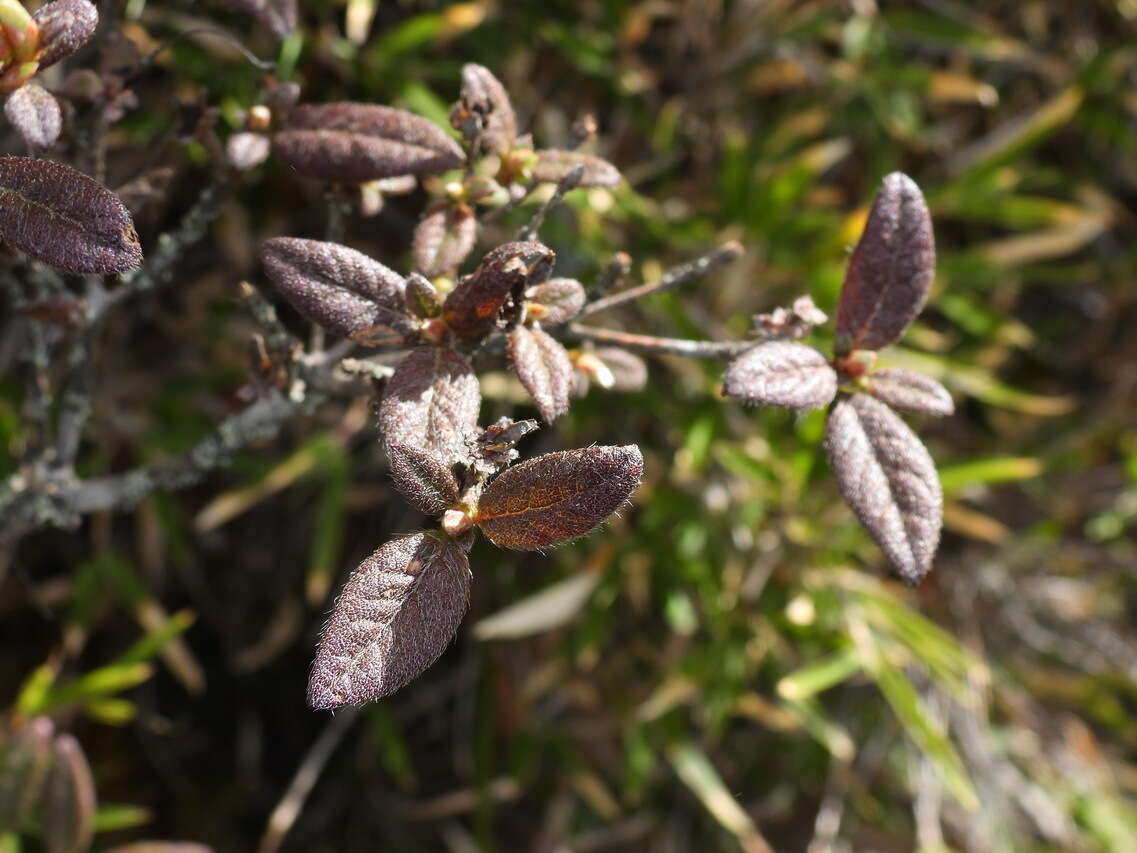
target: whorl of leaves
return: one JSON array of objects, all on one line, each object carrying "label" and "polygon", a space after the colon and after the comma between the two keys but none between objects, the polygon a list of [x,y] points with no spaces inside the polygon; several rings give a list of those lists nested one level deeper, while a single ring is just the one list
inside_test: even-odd
[{"label": "whorl of leaves", "polygon": [[53,853],[82,853],[89,848],[95,830],[96,795],[91,772],[81,746],[71,735],[63,734],[55,739],[53,762],[45,788],[42,801],[44,842],[47,849]]},{"label": "whorl of leaves", "polygon": [[41,70],[54,64],[78,50],[93,34],[97,27],[99,18],[96,6],[87,0],[55,0],[39,8],[33,16],[40,29],[40,43],[42,52],[38,58]]},{"label": "whorl of leaves", "polygon": [[510,331],[507,340],[507,354],[514,371],[535,403],[542,418],[547,423],[551,423],[568,411],[573,382],[574,369],[570,358],[563,345],[540,328],[532,328],[518,325]]},{"label": "whorl of leaves", "polygon": [[267,159],[271,149],[271,139],[263,133],[246,131],[236,133],[230,136],[226,143],[226,155],[229,162],[234,168],[240,171],[246,171],[259,165]]},{"label": "whorl of leaves", "polygon": [[278,39],[283,39],[294,30],[298,22],[298,0],[229,0],[230,5],[234,8],[252,16],[263,25]]},{"label": "whorl of leaves", "polygon": [[894,408],[903,411],[939,417],[950,416],[954,411],[954,403],[948,390],[936,380],[923,374],[899,368],[884,368],[871,372],[865,379],[865,387],[868,393]]},{"label": "whorl of leaves", "polygon": [[345,336],[377,326],[387,327],[394,333],[411,334],[411,324],[405,312],[404,282],[401,276],[364,254],[336,243],[296,238],[271,238],[262,245],[261,258],[268,276],[285,297],[303,316],[336,334]]},{"label": "whorl of leaves", "polygon": [[840,492],[859,520],[904,579],[911,584],[919,582],[929,571],[939,542],[943,505],[942,491],[934,463],[924,445],[896,414],[884,404],[862,393],[837,400],[829,413],[825,446]]},{"label": "whorl of leaves", "polygon": [[7,99],[4,105],[5,116],[30,147],[40,149],[48,148],[58,139],[62,126],[62,114],[59,103],[53,95],[34,82],[28,82],[13,92]]},{"label": "whorl of leaves", "polygon": [[399,444],[388,444],[387,449],[393,482],[396,488],[405,499],[424,514],[435,517],[440,515],[457,501],[459,494],[459,484],[451,471],[440,463],[427,451],[422,448]]},{"label": "whorl of leaves", "polygon": [[428,214],[419,223],[414,232],[412,251],[416,266],[421,273],[428,278],[434,278],[457,268],[466,258],[473,249],[477,234],[477,221],[471,209],[464,205],[445,207]]},{"label": "whorl of leaves", "polygon": [[438,659],[455,634],[469,603],[470,571],[466,556],[457,545],[423,532],[389,541],[362,563],[350,577],[335,604],[331,618],[323,630],[309,679],[308,705],[319,710],[359,704],[391,694],[413,680]]},{"label": "whorl of leaves", "polygon": [[137,267],[142,262],[142,252],[131,216],[117,196],[99,183],[67,166],[49,161],[17,157],[0,157],[0,237],[32,257],[67,272],[107,274],[118,273]]},{"label": "whorl of leaves", "polygon": [[526,294],[526,299],[531,305],[530,317],[545,326],[553,326],[565,323],[577,316],[583,307],[586,300],[586,294],[582,285],[574,279],[562,278],[555,278],[531,288]]},{"label": "whorl of leaves", "polygon": [[54,726],[49,718],[39,717],[13,728],[0,728],[0,834],[19,829],[36,808],[53,761],[53,744]]},{"label": "whorl of leaves", "polygon": [[434,455],[444,464],[451,464],[466,457],[466,441],[476,435],[480,398],[478,380],[468,360],[454,350],[428,346],[416,349],[403,358],[388,381],[380,407],[379,418],[384,440],[390,445],[399,444],[421,448]]},{"label": "whorl of leaves", "polygon": [[448,296],[444,304],[443,317],[448,327],[462,338],[479,337],[492,328],[502,308],[511,297],[520,299],[527,286],[537,284],[546,280],[555,260],[555,253],[540,242],[522,242],[505,243],[487,254],[475,272],[462,280]]},{"label": "whorl of leaves", "polygon": [[521,550],[529,550],[555,545],[584,535],[600,524],[625,503],[638,486],[643,472],[643,457],[636,445],[622,446],[599,446],[546,454],[507,469],[492,481],[481,496],[475,521],[489,539],[499,546]]},{"label": "whorl of leaves", "polygon": [[505,154],[513,147],[517,134],[517,122],[508,93],[498,79],[485,67],[477,64],[466,64],[462,70],[462,84],[459,104],[466,114],[474,117],[478,124],[478,134],[483,150],[489,153]]},{"label": "whorl of leaves", "polygon": [[357,183],[400,175],[443,171],[460,165],[464,158],[461,148],[442,130],[426,119],[402,110],[376,105],[342,102],[321,105],[307,104],[298,106],[290,113],[286,125],[273,136],[273,149],[282,160],[302,175],[322,180],[349,183]]},{"label": "whorl of leaves", "polygon": [[576,187],[613,187],[619,185],[621,178],[619,171],[609,162],[596,156],[576,151],[556,150],[541,150],[537,152],[537,161],[533,169],[533,178],[539,181],[557,183],[578,166],[583,166],[583,174]]},{"label": "whorl of leaves", "polygon": [[723,394],[750,403],[776,406],[796,410],[818,409],[832,401],[837,392],[838,376],[821,352],[804,345],[783,340],[758,345],[746,351],[732,362],[725,372]]},{"label": "whorl of leaves", "polygon": [[924,306],[933,280],[935,263],[934,239],[930,215],[922,193],[914,181],[904,174],[898,172],[887,175],[872,207],[863,233],[850,259],[840,298],[837,317],[837,354],[859,349],[878,350],[896,341]]}]

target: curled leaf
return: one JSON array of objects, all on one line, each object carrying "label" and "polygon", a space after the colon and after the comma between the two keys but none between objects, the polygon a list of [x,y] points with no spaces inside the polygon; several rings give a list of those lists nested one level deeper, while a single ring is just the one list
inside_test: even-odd
[{"label": "curled leaf", "polygon": [[87,0],[55,0],[40,7],[33,16],[40,29],[41,53],[38,60],[42,69],[54,64],[78,50],[93,34],[99,22],[97,7]]},{"label": "curled leaf", "polygon": [[451,122],[465,134],[479,139],[479,146],[483,151],[500,155],[509,152],[513,147],[517,134],[516,117],[507,92],[498,79],[486,67],[476,64],[466,64],[462,71],[462,85],[459,103]]},{"label": "curled leaf", "polygon": [[391,694],[409,683],[435,662],[453,638],[468,606],[471,572],[464,552],[456,545],[424,532],[386,542],[354,571],[336,602],[330,619],[322,633],[308,685],[308,704],[315,709],[328,709],[370,701]]},{"label": "curled leaf", "polygon": [[16,157],[0,157],[0,237],[32,257],[67,272],[104,274],[119,273],[136,267],[142,262],[142,253],[131,216],[120,200],[107,188],[65,165],[44,160]]},{"label": "curled leaf", "polygon": [[247,171],[263,163],[268,157],[271,147],[271,140],[267,135],[257,132],[246,131],[236,133],[229,137],[226,143],[226,156],[231,165],[239,171]]},{"label": "curled leaf", "polygon": [[777,341],[758,345],[745,351],[728,366],[724,378],[723,394],[754,404],[771,405],[796,410],[816,409],[826,405],[837,395],[838,376],[822,353],[811,347],[787,341]]},{"label": "curled leaf", "polygon": [[273,148],[280,158],[299,173],[308,177],[334,182],[357,183],[401,175],[443,171],[460,165],[464,158],[462,150],[446,133],[428,120],[405,111],[383,106],[345,102],[319,105],[308,104],[298,106],[290,113],[286,125],[273,136]]},{"label": "curled leaf", "polygon": [[362,253],[335,243],[297,238],[271,238],[262,245],[261,257],[268,276],[285,297],[303,316],[336,334],[345,336],[378,326],[409,335],[413,332],[411,318],[405,313],[404,282],[401,276]]},{"label": "curled leaf", "polygon": [[492,329],[505,303],[511,298],[520,299],[526,288],[546,280],[555,260],[555,253],[539,242],[511,242],[498,247],[487,254],[475,272],[462,280],[448,296],[443,306],[443,320],[461,338],[475,338]]},{"label": "curled leaf", "polygon": [[416,266],[421,273],[428,278],[434,278],[457,268],[466,258],[473,249],[477,233],[477,221],[471,209],[466,204],[442,208],[425,216],[415,228],[412,251]]},{"label": "curled leaf", "polygon": [[459,494],[459,484],[451,471],[439,462],[425,449],[394,443],[386,448],[390,462],[392,479],[397,490],[416,508],[426,515],[437,517],[457,501]]},{"label": "curled leaf", "polygon": [[880,402],[861,393],[837,400],[829,413],[825,446],[843,498],[907,583],[918,583],[929,571],[939,542],[943,507],[942,491],[933,460],[919,439],[893,411]]},{"label": "curled leaf", "polygon": [[81,747],[76,739],[67,733],[56,737],[54,748],[54,760],[42,800],[44,842],[49,853],[82,853],[89,848],[94,832],[96,797],[91,771]]},{"label": "curled leaf", "polygon": [[878,350],[896,341],[924,306],[934,277],[935,253],[931,218],[922,193],[914,180],[898,172],[886,176],[872,207],[863,233],[850,259],[842,289],[837,314],[837,354],[855,350]]},{"label": "curled leaf", "polygon": [[507,469],[492,480],[480,499],[475,522],[496,545],[513,549],[528,550],[550,546],[582,536],[591,531],[625,503],[638,486],[643,472],[643,457],[636,445],[622,446],[599,446],[547,454]]},{"label": "curled leaf", "polygon": [[562,324],[574,318],[584,306],[586,294],[582,285],[574,279],[562,278],[555,278],[529,289],[526,295],[528,306],[526,319],[539,322],[546,327]]},{"label": "curled leaf", "polygon": [[453,350],[429,346],[415,349],[401,361],[388,381],[380,407],[379,419],[385,441],[390,445],[400,444],[423,449],[447,465],[466,458],[466,442],[476,434],[480,399],[478,380],[466,358]]},{"label": "curled leaf", "polygon": [[62,126],[62,115],[59,103],[53,95],[36,83],[28,82],[13,92],[7,99],[4,105],[5,116],[30,147],[40,149],[48,148],[58,139]]},{"label": "curled leaf", "polygon": [[613,187],[619,185],[621,178],[619,171],[609,162],[596,156],[576,151],[556,150],[541,150],[537,152],[537,161],[533,169],[533,178],[539,181],[557,183],[578,166],[583,166],[583,174],[576,187]]},{"label": "curled leaf", "polygon": [[951,415],[954,411],[954,403],[948,390],[935,379],[920,373],[899,368],[884,368],[869,373],[865,379],[865,387],[868,393],[894,408],[903,411],[940,417]]},{"label": "curled leaf", "polygon": [[573,364],[564,346],[541,329],[517,326],[508,333],[507,351],[511,366],[534,401],[545,423],[551,423],[568,411],[573,379]]}]

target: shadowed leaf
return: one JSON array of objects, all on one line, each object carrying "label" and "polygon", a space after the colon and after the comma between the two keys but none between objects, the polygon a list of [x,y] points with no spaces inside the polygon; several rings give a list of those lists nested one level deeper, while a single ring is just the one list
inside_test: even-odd
[{"label": "shadowed leaf", "polygon": [[914,585],[929,572],[939,542],[943,505],[941,486],[932,459],[923,444],[901,419],[884,404],[862,393],[837,400],[829,414],[825,447],[841,493],[860,521],[904,579]]},{"label": "shadowed leaf", "polygon": [[576,187],[613,187],[619,185],[621,178],[619,171],[609,162],[593,155],[574,151],[556,150],[542,150],[537,152],[537,161],[533,169],[533,178],[539,181],[557,183],[578,166],[583,166],[583,174]]},{"label": "shadowed leaf", "polygon": [[371,701],[399,690],[433,664],[453,638],[468,605],[470,577],[469,563],[460,548],[424,532],[387,542],[358,567],[347,582],[322,633],[309,681],[308,702],[312,708],[325,709]]},{"label": "shadowed leaf", "polygon": [[40,28],[40,41],[42,52],[39,57],[40,69],[50,66],[78,50],[93,34],[97,27],[99,18],[96,6],[86,0],[56,0],[39,8],[33,16]]},{"label": "shadowed leaf", "polygon": [[82,749],[77,740],[67,733],[56,737],[54,748],[54,761],[47,783],[42,801],[44,842],[49,853],[82,853],[87,850],[93,837],[96,806],[96,795],[90,769]]},{"label": "shadowed leaf", "polygon": [[329,181],[356,183],[401,175],[443,171],[460,165],[465,157],[457,144],[442,130],[426,119],[404,111],[384,106],[344,102],[319,105],[307,104],[296,107],[289,116],[287,124],[273,136],[273,150],[286,163],[304,176]]},{"label": "shadowed leaf", "polygon": [[228,160],[233,167],[241,171],[252,169],[265,161],[270,153],[271,141],[266,134],[254,132],[238,132],[229,137],[226,143],[226,155]]},{"label": "shadowed leaf", "polygon": [[22,724],[13,724],[7,729],[0,728],[0,834],[19,829],[30,816],[38,801],[52,763],[53,755],[52,739],[54,728],[50,718],[39,717]]},{"label": "shadowed leaf", "polygon": [[486,67],[475,64],[466,64],[462,71],[462,86],[460,96],[460,110],[457,114],[455,124],[459,125],[459,129],[465,131],[467,121],[472,119],[477,125],[472,129],[479,137],[481,150],[496,154],[505,154],[513,147],[517,134],[516,118],[508,94],[503,86]]},{"label": "shadowed leaf", "polygon": [[935,263],[934,239],[930,214],[920,189],[910,177],[898,172],[886,176],[869,215],[863,234],[850,259],[840,298],[837,317],[838,354],[857,349],[878,350],[896,341],[924,306],[933,280]]},{"label": "shadowed leaf", "polygon": [[509,332],[507,344],[508,357],[515,372],[534,401],[544,421],[549,424],[568,411],[574,371],[572,363],[564,346],[541,329],[518,326]]},{"label": "shadowed leaf", "polygon": [[388,381],[380,408],[379,420],[385,441],[389,444],[401,444],[420,448],[434,455],[446,465],[466,458],[466,441],[476,435],[480,398],[478,381],[467,359],[455,351],[436,347],[421,347],[408,354],[398,365]]},{"label": "shadowed leaf", "polygon": [[899,368],[884,368],[872,372],[865,379],[867,392],[897,410],[940,417],[951,415],[954,411],[954,403],[948,390],[937,381],[923,374]]},{"label": "shadowed leaf", "polygon": [[449,469],[441,464],[426,450],[401,444],[390,444],[387,448],[393,482],[396,488],[408,502],[425,514],[436,518],[457,501],[459,493],[459,484]]},{"label": "shadowed leaf", "polygon": [[498,247],[486,255],[475,272],[462,280],[448,296],[443,306],[443,317],[448,327],[463,339],[477,337],[492,329],[502,308],[510,298],[520,299],[527,286],[537,284],[545,280],[555,261],[555,255],[551,249],[538,242],[512,242]]},{"label": "shadowed leaf", "polygon": [[562,278],[554,278],[527,291],[526,298],[529,304],[527,319],[537,321],[546,327],[562,324],[574,318],[584,306],[586,294],[581,284],[574,279]]},{"label": "shadowed leaf", "polygon": [[62,125],[62,115],[59,104],[55,97],[46,90],[34,82],[29,82],[17,89],[9,96],[4,105],[5,116],[30,147],[41,149],[49,147],[58,139]]},{"label": "shadowed leaf", "polygon": [[729,365],[725,373],[723,394],[750,403],[776,406],[796,410],[805,410],[819,408],[831,402],[837,391],[839,378],[822,353],[811,347],[791,342],[779,341],[759,345],[744,352]]},{"label": "shadowed leaf", "polygon": [[636,445],[622,446],[599,446],[547,454],[507,469],[492,481],[481,497],[475,522],[496,545],[513,549],[529,550],[550,546],[582,536],[594,529],[625,503],[638,486],[643,472],[643,457]]},{"label": "shadowed leaf", "polygon": [[107,188],[69,167],[58,163],[21,157],[0,157],[0,237],[32,257],[67,272],[109,274],[136,268],[142,262],[142,253],[130,214],[120,200]]},{"label": "shadowed leaf", "polygon": [[404,282],[401,276],[362,253],[335,243],[295,238],[271,238],[263,244],[261,254],[266,273],[281,293],[302,315],[332,332],[344,336],[377,326],[382,326],[409,336],[414,332],[411,320],[405,312]]},{"label": "shadowed leaf", "polygon": [[283,39],[295,29],[298,21],[298,0],[229,0],[229,4],[236,9],[251,15],[279,39]]},{"label": "shadowed leaf", "polygon": [[415,263],[419,271],[428,278],[434,278],[457,268],[466,258],[473,249],[477,234],[477,220],[468,206],[462,205],[440,209],[424,217],[415,229],[412,250]]}]

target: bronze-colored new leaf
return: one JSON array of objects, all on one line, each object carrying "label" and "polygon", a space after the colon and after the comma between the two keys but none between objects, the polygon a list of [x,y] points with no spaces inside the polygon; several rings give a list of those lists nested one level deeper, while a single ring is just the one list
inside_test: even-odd
[{"label": "bronze-colored new leaf", "polygon": [[462,85],[459,104],[461,111],[457,124],[462,125],[467,117],[472,117],[477,123],[477,134],[483,151],[500,155],[509,152],[513,147],[517,134],[517,124],[515,115],[508,93],[498,79],[486,67],[475,64],[466,64],[462,71]]},{"label": "bronze-colored new leaf", "polygon": [[55,0],[40,7],[33,16],[40,29],[40,43],[42,52],[39,57],[40,69],[48,67],[77,51],[93,34],[97,27],[99,18],[96,6],[87,0]]},{"label": "bronze-colored new leaf", "polygon": [[555,545],[587,534],[623,505],[639,485],[643,470],[643,458],[637,446],[599,446],[547,454],[507,469],[491,482],[481,497],[474,521],[494,544],[511,549],[528,550]]},{"label": "bronze-colored new leaf", "polygon": [[89,848],[95,830],[96,795],[91,772],[82,748],[76,739],[67,733],[56,737],[54,748],[54,759],[44,792],[42,803],[43,836],[47,853],[85,853]]},{"label": "bronze-colored new leaf", "polygon": [[811,347],[792,342],[778,341],[758,345],[744,352],[729,365],[724,376],[723,394],[749,403],[776,406],[796,410],[805,410],[823,407],[833,400],[838,388],[838,376],[822,353]]},{"label": "bronze-colored new leaf", "polygon": [[409,336],[414,332],[411,319],[405,312],[404,281],[398,274],[364,254],[336,243],[296,238],[272,238],[263,243],[261,254],[266,273],[281,293],[303,316],[336,334],[346,336],[378,325]]},{"label": "bronze-colored new leaf", "polygon": [[520,299],[528,286],[538,284],[546,280],[555,260],[555,252],[538,242],[511,242],[498,247],[487,254],[475,272],[462,280],[448,296],[443,306],[443,317],[448,327],[460,337],[466,339],[479,337],[492,329],[503,307],[510,298]]},{"label": "bronze-colored new leaf", "polygon": [[856,394],[838,399],[829,413],[825,444],[828,457],[842,495],[863,525],[904,579],[911,584],[919,582],[929,571],[939,542],[943,507],[942,491],[933,460],[920,440],[888,406],[866,395]]},{"label": "bronze-colored new leaf", "polygon": [[473,249],[477,234],[477,221],[471,209],[463,204],[440,209],[425,216],[415,229],[412,250],[416,266],[425,277],[434,278],[457,268],[466,258]]},{"label": "bronze-colored new leaf", "polygon": [[583,166],[583,174],[576,187],[614,187],[620,183],[621,177],[615,166],[600,157],[576,151],[556,150],[541,150],[537,152],[537,161],[533,169],[533,176],[537,181],[557,183],[578,166]]},{"label": "bronze-colored new leaf", "polygon": [[954,411],[954,403],[948,390],[935,379],[920,373],[899,368],[884,368],[871,372],[865,379],[865,387],[868,393],[897,410],[939,417],[950,416]]},{"label": "bronze-colored new leaf", "polygon": [[934,277],[935,255],[932,221],[923,195],[913,179],[897,171],[886,177],[872,207],[863,233],[849,261],[839,303],[837,318],[837,349],[839,354],[858,349],[878,350],[896,341],[924,306]]},{"label": "bronze-colored new leaf", "polygon": [[59,103],[53,95],[34,82],[29,82],[14,91],[7,99],[4,105],[5,116],[30,147],[40,149],[50,147],[58,138],[62,125],[62,115]]},{"label": "bronze-colored new leaf", "polygon": [[543,420],[550,424],[568,411],[574,371],[570,357],[562,344],[541,329],[518,326],[510,331],[507,341],[507,351],[511,366],[534,401]]},{"label": "bronze-colored new leaf", "polygon": [[28,819],[37,805],[52,764],[54,751],[53,743],[54,727],[50,719],[39,717],[25,723],[13,722],[6,728],[0,728],[0,834],[17,831]]},{"label": "bronze-colored new leaf", "polygon": [[391,694],[409,683],[435,662],[453,638],[468,606],[471,573],[465,554],[457,545],[427,533],[418,533],[385,543],[357,568],[347,582],[322,633],[309,680],[308,704],[315,709],[331,709],[346,705],[356,705]]},{"label": "bronze-colored new leaf", "polygon": [[389,444],[400,444],[420,448],[434,455],[445,465],[463,460],[467,454],[467,441],[476,435],[480,398],[478,381],[467,358],[453,350],[429,346],[415,349],[401,361],[387,383],[380,408],[379,418],[384,440]]},{"label": "bronze-colored new leaf", "polygon": [[450,469],[439,462],[427,450],[402,444],[388,444],[387,448],[393,483],[402,496],[417,509],[426,515],[437,517],[457,501],[459,494],[459,484]]},{"label": "bronze-colored new leaf", "polygon": [[574,279],[562,278],[555,278],[529,289],[526,295],[529,306],[528,319],[539,322],[546,327],[565,323],[577,316],[583,307],[586,300],[586,294],[582,285]]},{"label": "bronze-colored new leaf", "polygon": [[318,105],[308,104],[298,106],[290,113],[286,125],[273,136],[273,150],[287,164],[304,176],[334,182],[357,183],[401,175],[443,171],[460,165],[464,158],[461,148],[443,131],[428,120],[408,112],[384,106],[346,102]]},{"label": "bronze-colored new leaf", "polygon": [[0,237],[32,257],[66,272],[105,274],[120,273],[137,267],[142,262],[142,252],[131,216],[118,197],[99,183],[67,166],[50,161],[18,157],[0,157]]}]

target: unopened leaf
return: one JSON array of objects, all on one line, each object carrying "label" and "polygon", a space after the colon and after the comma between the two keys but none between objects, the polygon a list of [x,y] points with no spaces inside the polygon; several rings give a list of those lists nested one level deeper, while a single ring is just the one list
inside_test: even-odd
[{"label": "unopened leaf", "polygon": [[555,255],[551,249],[538,242],[514,242],[502,245],[487,254],[475,272],[462,280],[448,296],[444,304],[443,317],[448,327],[462,338],[478,338],[493,327],[503,306],[511,298],[520,299],[527,287],[541,283],[547,278],[555,260]]},{"label": "unopened leaf", "polygon": [[837,348],[839,354],[858,349],[878,350],[896,341],[924,306],[933,280],[935,264],[934,239],[930,215],[922,193],[914,181],[904,174],[897,172],[887,175],[872,207],[862,235],[850,259],[840,298],[837,317]]},{"label": "unopened leaf", "polygon": [[450,469],[438,462],[426,449],[394,443],[386,448],[390,462],[392,479],[396,488],[410,503],[426,515],[438,516],[457,501],[459,493],[459,484]]},{"label": "unopened leaf", "polygon": [[533,176],[537,181],[556,183],[563,179],[574,169],[579,166],[583,167],[583,174],[576,187],[613,187],[619,184],[621,179],[619,171],[609,162],[593,155],[575,151],[555,150],[542,150],[537,152],[537,161],[533,170]]},{"label": "unopened leaf", "polygon": [[943,507],[942,491],[933,461],[921,441],[890,408],[869,396],[857,394],[837,401],[831,409],[827,423],[826,450],[841,493],[860,521],[904,579],[914,585],[929,572],[939,542]]},{"label": "unopened leaf", "polygon": [[638,486],[643,472],[643,457],[636,445],[622,446],[598,446],[543,455],[506,470],[491,482],[481,497],[475,522],[494,543],[507,548],[529,550],[553,545],[582,536],[591,531],[625,503]]},{"label": "unopened leaf", "polygon": [[39,57],[40,70],[50,66],[73,53],[93,35],[98,23],[98,14],[96,6],[87,0],[55,0],[40,7],[33,16],[40,29],[40,43],[42,51]]},{"label": "unopened leaf", "polygon": [[419,533],[387,542],[358,567],[347,582],[322,633],[309,681],[308,702],[312,708],[328,709],[371,701],[399,690],[435,662],[452,639],[467,608],[471,570],[462,549],[431,534]]},{"label": "unopened leaf", "polygon": [[865,379],[867,392],[897,410],[940,417],[951,415],[954,411],[954,404],[950,393],[938,381],[920,373],[899,368],[883,368],[870,373]]},{"label": "unopened leaf", "polygon": [[43,836],[47,853],[84,853],[90,845],[93,836],[96,805],[96,794],[90,769],[82,749],[77,740],[68,733],[56,737],[54,748],[54,761],[43,796]]},{"label": "unopened leaf", "polygon": [[570,357],[562,344],[541,329],[518,326],[509,332],[507,343],[507,351],[511,366],[534,401],[545,423],[551,423],[568,411],[574,371]]},{"label": "unopened leaf", "polygon": [[41,149],[49,147],[57,140],[62,126],[62,113],[58,102],[54,96],[34,82],[28,82],[12,93],[5,102],[4,107],[5,116],[30,147]]},{"label": "unopened leaf", "polygon": [[0,237],[32,257],[67,272],[107,274],[118,273],[137,267],[142,262],[142,253],[130,214],[117,196],[97,182],[67,166],[50,161],[18,157],[0,157]]},{"label": "unopened leaf", "polygon": [[[498,79],[485,67],[477,64],[468,64],[463,67],[459,108],[452,121],[459,129],[477,136],[483,151],[501,155],[512,150],[517,134],[516,118],[507,92]],[[467,127],[467,122],[473,122],[475,127]]]},{"label": "unopened leaf", "polygon": [[818,409],[832,401],[837,392],[838,376],[822,353],[806,345],[785,341],[778,341],[758,345],[744,352],[729,365],[724,376],[723,394],[753,404],[771,405],[796,410]]},{"label": "unopened leaf", "polygon": [[582,285],[577,280],[566,278],[555,278],[529,289],[526,295],[528,303],[528,319],[536,321],[547,327],[562,324],[574,318],[583,307],[586,300],[586,294]]},{"label": "unopened leaf", "polygon": [[471,209],[464,205],[441,208],[424,217],[415,229],[412,249],[416,267],[426,278],[434,278],[457,268],[466,258],[473,249],[477,234],[477,221]]}]

